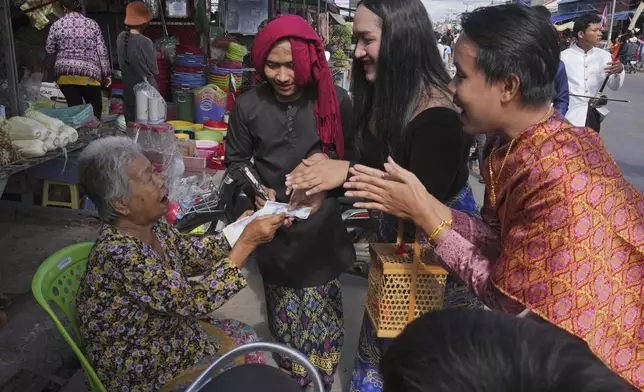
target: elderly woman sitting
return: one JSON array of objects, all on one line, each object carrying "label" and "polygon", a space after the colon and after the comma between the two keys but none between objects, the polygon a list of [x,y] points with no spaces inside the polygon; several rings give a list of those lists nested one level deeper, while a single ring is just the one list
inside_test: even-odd
[{"label": "elderly woman sitting", "polygon": [[[222,350],[257,340],[253,330],[245,324],[230,320],[211,320],[209,315],[245,286],[246,282],[240,271],[249,255],[258,245],[270,241],[285,219],[282,215],[258,218],[248,225],[230,252],[220,238],[197,238],[181,233],[160,219],[168,210],[167,190],[162,179],[156,172],[137,144],[125,137],[110,137],[92,142],[81,154],[79,162],[80,182],[96,206],[105,224],[89,257],[87,273],[82,282],[77,305],[80,329],[88,358],[108,391],[130,391],[183,390]],[[261,353],[245,357],[246,362],[264,362]]]}]

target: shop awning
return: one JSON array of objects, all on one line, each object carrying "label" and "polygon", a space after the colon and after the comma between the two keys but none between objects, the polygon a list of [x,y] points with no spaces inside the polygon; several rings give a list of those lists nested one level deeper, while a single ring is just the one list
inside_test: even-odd
[{"label": "shop awning", "polygon": [[584,11],[582,12],[570,13],[553,16],[551,19],[552,22],[555,23],[575,18],[584,14],[588,13],[588,11]]},{"label": "shop awning", "polygon": [[[572,19],[587,13],[590,11],[583,11],[581,12],[571,13],[553,16],[551,19],[552,22],[555,23]],[[630,14],[633,14],[637,9],[632,9],[634,10],[623,11],[615,13],[614,20],[622,20],[622,21],[630,19]],[[608,16],[609,20],[611,17],[611,13]],[[597,12],[598,15],[601,15],[601,13]]]},{"label": "shop awning", "polygon": [[[636,10],[635,8],[634,10],[624,11],[615,13],[614,18],[614,20],[622,20],[622,21],[631,19],[630,18],[630,14],[634,13]],[[609,14],[609,18],[610,20],[610,16]]]}]

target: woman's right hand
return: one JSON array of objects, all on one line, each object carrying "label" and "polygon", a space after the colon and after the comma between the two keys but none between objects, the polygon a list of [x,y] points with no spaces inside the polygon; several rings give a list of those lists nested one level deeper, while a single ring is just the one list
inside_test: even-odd
[{"label": "woman's right hand", "polygon": [[309,196],[322,192],[331,190],[340,187],[345,181],[349,171],[350,163],[347,161],[324,158],[319,158],[314,156],[305,160],[292,172],[286,176],[287,195],[296,190],[306,191],[305,194]]},{"label": "woman's right hand", "polygon": [[270,215],[258,217],[256,218],[247,225],[241,235],[239,240],[253,247],[253,248],[269,242],[273,239],[276,232],[285,222],[285,214],[283,213],[279,215]]}]

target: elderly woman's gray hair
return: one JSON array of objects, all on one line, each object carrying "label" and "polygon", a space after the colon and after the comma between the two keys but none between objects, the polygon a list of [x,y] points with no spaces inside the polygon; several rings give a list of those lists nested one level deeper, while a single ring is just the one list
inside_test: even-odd
[{"label": "elderly woman's gray hair", "polygon": [[78,174],[81,185],[97,208],[101,219],[111,224],[119,215],[112,205],[112,200],[120,198],[126,198],[130,195],[129,179],[127,168],[132,159],[143,154],[139,145],[131,139],[126,137],[106,137],[92,142],[84,149],[80,155],[78,163]]}]

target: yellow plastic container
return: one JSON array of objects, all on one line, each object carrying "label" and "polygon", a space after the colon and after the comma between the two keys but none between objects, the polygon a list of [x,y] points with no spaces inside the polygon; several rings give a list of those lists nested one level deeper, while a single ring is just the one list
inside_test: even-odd
[{"label": "yellow plastic container", "polygon": [[176,120],[178,121],[168,121],[166,122],[173,126],[175,131],[188,130],[192,131],[194,126],[194,124],[190,122],[186,121],[182,121]]},{"label": "yellow plastic container", "polygon": [[204,129],[204,125],[202,124],[193,124],[193,129],[195,132],[200,131]]},{"label": "yellow plastic container", "polygon": [[189,139],[189,135],[184,133],[176,133],[174,137],[180,140],[187,139],[185,140]]}]

